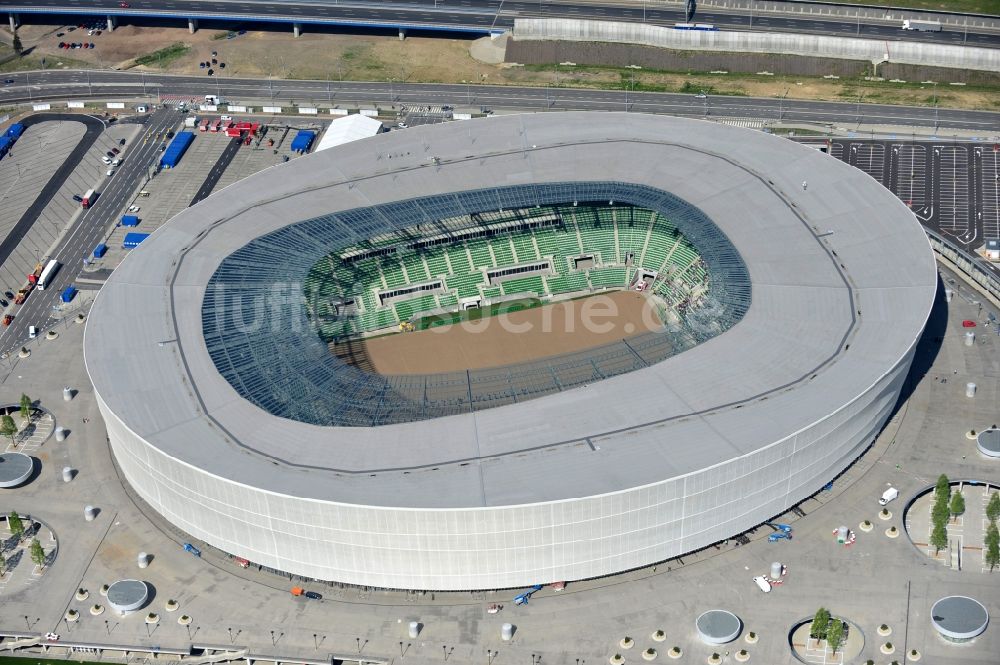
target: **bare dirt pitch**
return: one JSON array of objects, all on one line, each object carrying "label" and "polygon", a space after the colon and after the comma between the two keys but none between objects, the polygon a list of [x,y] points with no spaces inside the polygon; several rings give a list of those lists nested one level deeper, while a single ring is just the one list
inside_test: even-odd
[{"label": "bare dirt pitch", "polygon": [[363,345],[363,351],[355,350],[355,356],[363,354],[370,369],[384,375],[430,374],[509,365],[588,349],[640,334],[661,329],[661,321],[644,294],[626,291],[615,291],[486,318],[472,322],[380,337],[353,343]]}]

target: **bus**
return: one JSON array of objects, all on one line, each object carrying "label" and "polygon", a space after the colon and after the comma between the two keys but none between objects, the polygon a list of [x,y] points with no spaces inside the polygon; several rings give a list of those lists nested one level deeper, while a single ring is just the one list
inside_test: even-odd
[{"label": "bus", "polygon": [[199,127],[199,131],[202,132],[206,132],[208,129],[209,123],[209,119],[207,118],[203,118],[200,123]]},{"label": "bus", "polygon": [[221,123],[221,119],[217,118],[212,121],[210,131],[213,132],[218,132],[220,128]]},{"label": "bus", "polygon": [[59,271],[60,263],[53,259],[48,261],[38,279],[37,288],[40,290],[44,290],[51,281],[56,272]]}]

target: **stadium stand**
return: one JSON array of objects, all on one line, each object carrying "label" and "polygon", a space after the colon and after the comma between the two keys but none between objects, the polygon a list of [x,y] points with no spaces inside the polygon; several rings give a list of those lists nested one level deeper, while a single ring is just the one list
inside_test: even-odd
[{"label": "stadium stand", "polygon": [[[541,298],[627,288],[638,267],[659,273],[650,291],[664,300],[660,309],[681,307],[707,290],[709,275],[696,249],[679,234],[674,224],[649,210],[626,206],[564,205],[547,208],[494,212],[463,220],[448,220],[444,226],[455,239],[447,245],[440,242],[441,227],[414,228],[330,255],[317,263],[306,279],[305,292],[320,335],[329,340],[381,330],[413,319],[426,311],[456,308],[461,298],[493,299],[511,294],[530,293]],[[512,268],[519,265],[523,273],[490,285],[486,270]],[[386,294],[434,280],[442,280],[437,293],[414,290],[411,296]],[[338,315],[330,303],[354,299],[356,306]],[[549,261],[552,269],[525,270],[525,264]],[[573,259],[594,257],[577,269]],[[393,296],[391,302],[381,306],[380,294]],[[437,235],[432,243],[421,239]]]}]

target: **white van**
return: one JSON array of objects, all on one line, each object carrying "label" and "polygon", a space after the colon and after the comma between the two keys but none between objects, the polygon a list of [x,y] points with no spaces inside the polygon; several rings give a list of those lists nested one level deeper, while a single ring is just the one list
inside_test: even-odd
[{"label": "white van", "polygon": [[753,578],[753,580],[761,591],[768,594],[771,590],[771,585],[765,577],[761,576],[757,576]]},{"label": "white van", "polygon": [[898,497],[899,493],[898,489],[890,487],[882,495],[879,500],[879,505],[885,506],[890,502]]},{"label": "white van", "polygon": [[108,157],[105,155],[101,157],[102,161],[107,165],[111,165],[112,164],[112,160]]},{"label": "white van", "polygon": [[34,340],[37,336],[37,329],[34,325],[30,325],[28,330],[29,338]]}]

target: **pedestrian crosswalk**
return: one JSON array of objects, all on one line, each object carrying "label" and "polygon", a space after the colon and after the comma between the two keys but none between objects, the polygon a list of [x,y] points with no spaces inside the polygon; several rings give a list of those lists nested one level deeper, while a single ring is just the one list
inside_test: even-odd
[{"label": "pedestrian crosswalk", "polygon": [[717,118],[719,123],[733,126],[754,129],[761,129],[764,125],[764,120],[759,118]]}]

